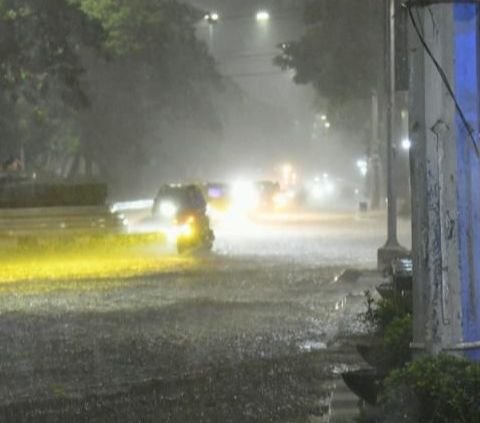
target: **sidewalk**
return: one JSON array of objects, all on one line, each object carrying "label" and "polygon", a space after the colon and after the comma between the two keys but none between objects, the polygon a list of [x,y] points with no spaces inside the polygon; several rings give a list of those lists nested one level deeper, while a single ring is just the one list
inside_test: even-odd
[{"label": "sidewalk", "polygon": [[[335,382],[335,388],[332,394],[332,398],[330,406],[330,415],[327,423],[355,423],[360,416],[360,409],[361,401],[347,386],[339,374],[338,378]],[[339,281],[344,278],[346,283],[352,283],[366,290],[370,290],[376,296],[375,287],[389,280],[375,270],[366,270],[358,272],[353,269],[349,269],[340,277]],[[358,355],[358,362],[363,364],[363,360],[357,352],[355,346],[357,341],[353,335],[351,346],[353,354]]]}]

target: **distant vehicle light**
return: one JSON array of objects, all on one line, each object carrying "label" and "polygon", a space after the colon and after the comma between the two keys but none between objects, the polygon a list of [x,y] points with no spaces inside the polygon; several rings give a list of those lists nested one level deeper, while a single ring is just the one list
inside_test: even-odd
[{"label": "distant vehicle light", "polygon": [[286,197],[291,200],[295,198],[296,196],[296,192],[294,190],[290,190],[286,192]]},{"label": "distant vehicle light", "polygon": [[326,182],[325,185],[325,189],[328,194],[333,194],[335,191],[335,186],[330,182]]},{"label": "distant vehicle light", "polygon": [[162,216],[168,218],[174,218],[178,210],[177,206],[171,202],[167,201],[163,201],[160,205],[159,209]]},{"label": "distant vehicle light", "polygon": [[224,196],[224,190],[220,188],[214,187],[212,187],[208,189],[208,197],[214,199],[218,199]]},{"label": "distant vehicle light", "polygon": [[289,198],[286,194],[282,193],[279,193],[274,196],[273,201],[276,208],[282,209],[286,207],[288,207],[287,206],[289,202]]},{"label": "distant vehicle light", "polygon": [[250,211],[254,209],[258,206],[259,200],[259,195],[258,191],[253,183],[245,181],[238,181],[233,184],[232,191],[232,196],[233,208],[238,211]]},{"label": "distant vehicle light", "polygon": [[317,201],[320,200],[324,200],[333,196],[336,192],[336,187],[334,183],[331,179],[328,174],[324,173],[323,178],[317,177],[314,178],[314,182],[310,186],[309,194],[312,199]]},{"label": "distant vehicle light", "polygon": [[314,199],[318,200],[323,198],[325,194],[325,192],[322,186],[316,184],[316,185],[313,186],[311,190],[311,195]]}]

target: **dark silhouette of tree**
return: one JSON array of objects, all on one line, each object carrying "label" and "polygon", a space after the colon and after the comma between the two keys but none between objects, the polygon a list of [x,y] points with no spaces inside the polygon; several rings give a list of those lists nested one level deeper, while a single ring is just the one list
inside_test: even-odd
[{"label": "dark silhouette of tree", "polygon": [[383,4],[377,0],[311,0],[305,8],[305,21],[308,26],[304,36],[298,41],[288,42],[281,45],[281,52],[275,59],[275,63],[283,69],[293,69],[295,73],[294,82],[301,84],[311,84],[321,98],[326,99],[335,106],[352,99],[370,97],[372,90],[382,86],[384,48],[383,39]]}]

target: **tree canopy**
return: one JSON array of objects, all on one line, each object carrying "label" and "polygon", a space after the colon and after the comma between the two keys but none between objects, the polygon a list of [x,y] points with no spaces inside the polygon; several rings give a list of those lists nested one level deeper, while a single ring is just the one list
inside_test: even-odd
[{"label": "tree canopy", "polygon": [[181,120],[184,125],[202,125],[214,132],[219,126],[211,96],[219,87],[220,79],[206,46],[196,38],[195,25],[202,15],[197,9],[175,0],[0,0],[0,155],[17,154],[22,147],[30,164],[45,167],[56,154],[54,171],[59,172],[58,157],[75,155],[83,157],[89,170],[95,165],[110,180],[116,177],[114,170],[123,168],[130,161],[141,163],[148,161],[150,147],[161,140],[164,127]]},{"label": "tree canopy", "polygon": [[318,96],[336,105],[345,101],[369,96],[374,88],[378,88],[381,83],[383,70],[383,3],[376,0],[312,0],[307,3],[305,11],[305,19],[307,30],[300,40],[282,44],[280,53],[274,62],[283,69],[293,69],[296,73],[294,79],[298,84],[312,84]]},{"label": "tree canopy", "polygon": [[38,145],[29,145],[44,141],[38,140],[36,136],[47,128],[54,129],[58,119],[65,119],[72,111],[87,107],[88,101],[80,81],[85,71],[78,53],[79,45],[98,46],[101,41],[100,27],[76,6],[63,0],[1,0],[0,5],[0,104],[2,119],[0,123],[0,135],[2,142],[2,154],[13,154],[18,147],[19,142],[38,151]]}]

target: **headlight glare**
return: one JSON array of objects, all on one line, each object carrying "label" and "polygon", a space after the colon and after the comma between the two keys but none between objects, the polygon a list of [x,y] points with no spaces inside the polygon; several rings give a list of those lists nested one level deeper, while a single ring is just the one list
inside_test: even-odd
[{"label": "headlight glare", "polygon": [[167,218],[171,218],[175,217],[176,213],[177,213],[178,209],[172,202],[166,201],[161,203],[159,209],[162,216]]}]

